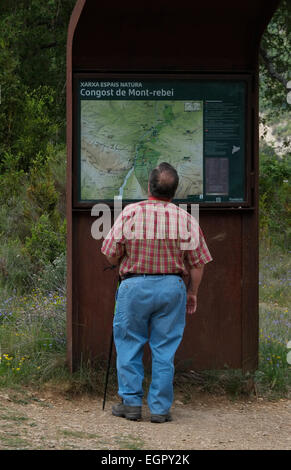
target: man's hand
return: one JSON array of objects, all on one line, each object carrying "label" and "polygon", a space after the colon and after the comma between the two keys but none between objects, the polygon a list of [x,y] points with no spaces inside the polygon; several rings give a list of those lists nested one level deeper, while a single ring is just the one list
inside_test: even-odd
[{"label": "man's hand", "polygon": [[116,266],[119,264],[119,259],[120,261],[119,257],[112,257],[106,256],[107,259],[110,264]]},{"label": "man's hand", "polygon": [[190,314],[194,314],[197,308],[197,295],[194,294],[188,291],[187,296],[186,313],[192,315]]}]

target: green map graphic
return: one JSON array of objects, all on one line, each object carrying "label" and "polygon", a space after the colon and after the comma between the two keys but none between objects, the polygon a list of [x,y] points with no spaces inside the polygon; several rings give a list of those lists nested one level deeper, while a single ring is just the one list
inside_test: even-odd
[{"label": "green map graphic", "polygon": [[178,172],[180,179],[179,186],[174,198],[181,199],[187,199],[188,195],[199,195],[203,193],[203,101],[155,101],[81,100],[81,139],[80,182],[80,197],[82,201],[87,200],[112,199],[116,196],[120,196],[124,199],[145,199],[147,195],[149,173],[158,164],[164,161],[173,165]]}]

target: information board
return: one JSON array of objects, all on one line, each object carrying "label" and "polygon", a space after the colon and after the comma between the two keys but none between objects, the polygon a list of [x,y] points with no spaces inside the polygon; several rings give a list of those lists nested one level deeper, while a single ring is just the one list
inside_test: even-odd
[{"label": "information board", "polygon": [[203,203],[245,202],[246,121],[247,83],[244,79],[162,79],[92,78],[88,76],[77,76],[75,83],[75,91],[77,111],[77,203],[88,203],[100,201],[111,201],[117,196],[125,201],[136,201],[147,197],[148,177],[151,170],[161,162],[168,162],[177,169],[180,180],[175,197],[175,201]]}]

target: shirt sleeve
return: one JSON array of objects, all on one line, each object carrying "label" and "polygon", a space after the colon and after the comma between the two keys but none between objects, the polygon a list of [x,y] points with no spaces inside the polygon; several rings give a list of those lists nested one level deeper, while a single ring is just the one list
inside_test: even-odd
[{"label": "shirt sleeve", "polygon": [[202,231],[200,227],[199,228],[199,241],[196,248],[192,250],[189,250],[185,251],[185,256],[187,260],[190,267],[194,267],[196,268],[201,267],[209,262],[213,260],[208,248]]},{"label": "shirt sleeve", "polygon": [[123,224],[122,226],[123,217],[122,213],[121,213],[112,227],[105,238],[102,244],[101,251],[105,256],[112,257],[116,257],[121,258],[125,253],[125,247],[123,233]]}]

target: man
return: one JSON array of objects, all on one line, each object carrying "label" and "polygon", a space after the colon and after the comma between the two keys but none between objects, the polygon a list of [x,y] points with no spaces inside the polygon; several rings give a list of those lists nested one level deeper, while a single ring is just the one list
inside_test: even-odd
[{"label": "man", "polygon": [[[152,422],[160,423],[172,420],[170,411],[173,400],[174,356],[182,339],[185,325],[185,313],[193,314],[196,310],[198,289],[203,275],[204,265],[212,260],[201,230],[194,218],[190,214],[171,203],[179,183],[178,173],[169,163],[162,163],[150,173],[148,187],[148,200],[138,202],[126,206],[105,238],[101,250],[111,264],[119,265],[119,273],[122,281],[119,287],[113,326],[117,358],[118,392],[123,401],[112,408],[113,415],[134,420],[141,419],[144,373],[142,361],[144,346],[148,340],[152,355],[152,379],[147,398]],[[187,265],[189,270],[190,285],[187,292],[182,276],[187,273]]]}]

